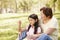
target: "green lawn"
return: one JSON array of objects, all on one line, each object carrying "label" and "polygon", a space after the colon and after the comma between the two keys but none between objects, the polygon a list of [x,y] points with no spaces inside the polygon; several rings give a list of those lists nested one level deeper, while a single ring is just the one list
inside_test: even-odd
[{"label": "green lawn", "polygon": [[54,16],[58,19],[59,27],[58,39],[59,40],[60,40],[60,13],[55,13]]},{"label": "green lawn", "polygon": [[24,27],[28,21],[27,18],[27,16],[30,14],[0,14],[1,18],[0,16],[0,40],[16,40],[16,39],[18,35],[18,21],[21,20],[23,25],[22,27]]},{"label": "green lawn", "polygon": [[[31,15],[26,13],[24,14],[20,13],[22,14],[0,14],[0,40],[16,40],[16,39],[18,35],[18,21],[21,20],[22,22],[22,27],[26,27],[25,26],[28,22],[28,17],[27,19],[28,15]],[[56,18],[58,19],[59,25],[60,23],[60,16],[59,15],[60,13],[57,13],[53,15],[57,17]],[[60,30],[60,29],[59,28],[59,30]],[[60,40],[60,39],[59,38],[59,40]]]}]

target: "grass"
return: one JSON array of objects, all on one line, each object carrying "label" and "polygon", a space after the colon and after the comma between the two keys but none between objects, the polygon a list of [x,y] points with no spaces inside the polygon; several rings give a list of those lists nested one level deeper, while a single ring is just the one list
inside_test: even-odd
[{"label": "grass", "polygon": [[[28,18],[25,16],[28,16],[28,14],[22,14],[24,15],[20,14],[0,14],[1,18],[0,16],[0,40],[16,40],[16,39],[18,35],[18,21],[21,20],[23,25],[22,27],[26,25],[27,21],[26,19]],[[23,21],[24,20],[26,21]]]},{"label": "grass", "polygon": [[59,27],[58,39],[59,40],[60,40],[60,13],[55,13],[54,16],[58,19]]},{"label": "grass", "polygon": [[[28,15],[31,15],[29,14],[0,14],[1,18],[0,16],[0,40],[16,40],[16,39],[18,35],[18,21],[21,20],[22,22],[22,27],[25,27],[28,22],[28,18],[27,20]],[[57,20],[58,18],[59,25],[60,23],[60,17],[59,13],[57,13],[53,15],[56,16]],[[59,35],[58,40],[60,40],[60,36]],[[60,28],[60,24],[59,27]],[[59,29],[59,30],[60,30],[60,29]]]}]

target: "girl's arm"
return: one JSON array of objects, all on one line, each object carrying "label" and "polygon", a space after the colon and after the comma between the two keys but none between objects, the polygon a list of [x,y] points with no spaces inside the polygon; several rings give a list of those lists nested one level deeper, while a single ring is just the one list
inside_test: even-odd
[{"label": "girl's arm", "polygon": [[38,27],[37,34],[30,35],[33,37],[31,38],[36,38],[40,36],[42,33],[42,31],[40,27]]},{"label": "girl's arm", "polygon": [[[48,28],[46,32],[43,32],[48,35],[50,35],[57,29],[53,28],[49,28],[49,30]],[[36,38],[40,36],[42,33],[38,34],[30,35],[32,36],[32,38]]]},{"label": "girl's arm", "polygon": [[19,26],[18,31],[20,33],[25,30],[28,30],[26,28],[22,28],[21,25],[21,21],[19,21],[18,26]]}]

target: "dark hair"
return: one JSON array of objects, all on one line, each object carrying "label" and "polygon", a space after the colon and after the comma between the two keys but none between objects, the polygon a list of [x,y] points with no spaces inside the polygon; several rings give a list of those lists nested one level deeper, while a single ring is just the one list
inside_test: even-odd
[{"label": "dark hair", "polygon": [[[35,21],[37,18],[37,22],[35,22],[34,27],[35,25],[34,30],[34,34],[38,33],[37,32],[38,27],[40,27],[39,24],[39,20],[37,15],[35,14],[30,15],[28,18],[33,18]],[[31,25],[29,25],[28,30],[29,32],[29,28],[30,30]]]},{"label": "dark hair", "polygon": [[51,19],[53,15],[52,10],[53,9],[46,7],[44,7],[39,10],[44,12],[43,13],[46,15],[47,18],[49,16]]}]

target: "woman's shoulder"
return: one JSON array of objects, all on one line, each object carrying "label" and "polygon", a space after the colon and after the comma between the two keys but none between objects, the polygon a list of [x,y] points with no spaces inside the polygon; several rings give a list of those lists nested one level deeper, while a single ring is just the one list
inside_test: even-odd
[{"label": "woman's shoulder", "polygon": [[51,21],[56,22],[57,22],[57,19],[54,15],[51,20]]},{"label": "woman's shoulder", "polygon": [[53,16],[49,23],[49,26],[53,28],[57,28],[58,26],[58,22],[56,18],[56,17]]}]

